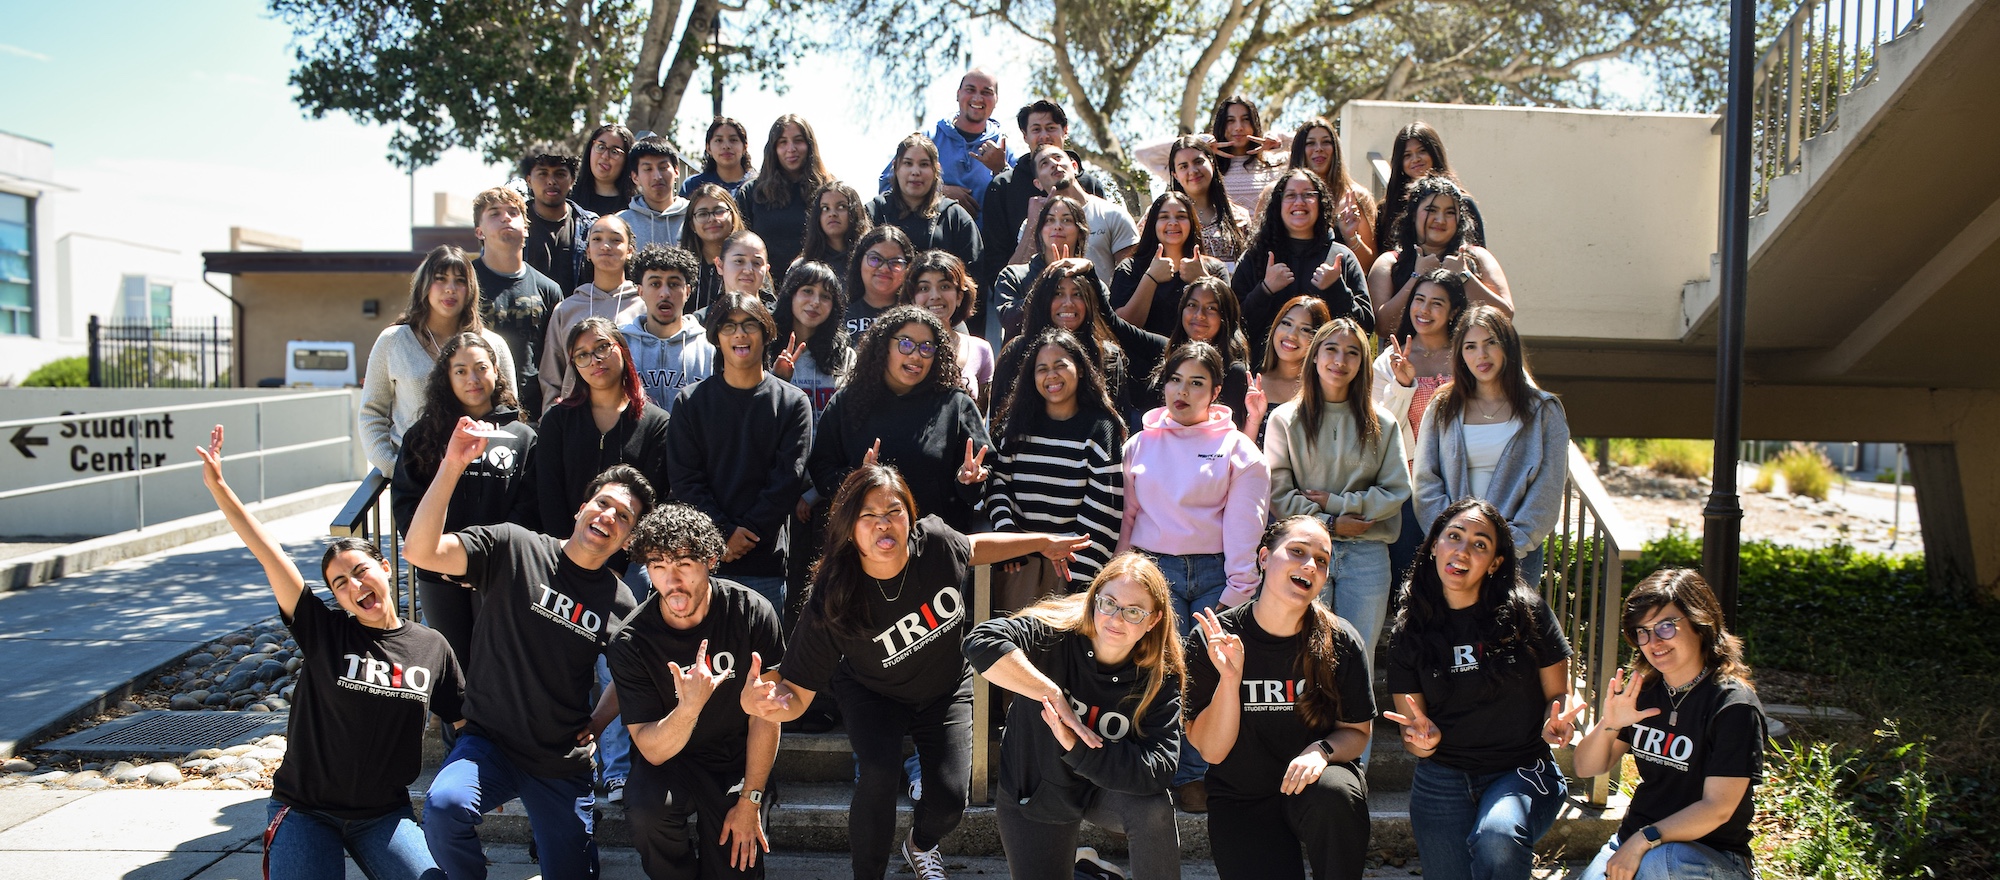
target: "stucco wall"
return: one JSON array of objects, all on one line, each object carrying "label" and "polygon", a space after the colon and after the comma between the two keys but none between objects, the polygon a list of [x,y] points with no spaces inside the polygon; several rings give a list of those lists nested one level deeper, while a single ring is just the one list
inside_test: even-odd
[{"label": "stucco wall", "polygon": [[[232,290],[244,309],[242,332],[245,382],[252,385],[265,378],[285,375],[284,347],[289,340],[348,341],[355,343],[357,378],[364,370],[374,340],[402,311],[408,300],[409,274],[405,273],[246,273],[237,277]],[[362,304],[369,299],[377,300],[379,308],[374,318],[365,317]]]}]

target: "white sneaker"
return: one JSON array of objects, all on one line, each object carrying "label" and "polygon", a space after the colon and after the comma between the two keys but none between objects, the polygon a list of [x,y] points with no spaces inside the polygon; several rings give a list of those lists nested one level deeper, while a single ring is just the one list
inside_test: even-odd
[{"label": "white sneaker", "polygon": [[608,783],[608,791],[605,799],[608,806],[622,806],[626,781],[622,779],[616,779]]},{"label": "white sneaker", "polygon": [[914,849],[913,838],[906,838],[902,845],[902,853],[912,870],[920,880],[949,880],[941,854],[937,848],[921,851]]},{"label": "white sneaker", "polygon": [[1078,876],[1091,876],[1101,878],[1115,878],[1115,880],[1124,880],[1125,876],[1124,872],[1112,863],[1099,857],[1094,847],[1078,847],[1076,854],[1077,861],[1076,868]]}]

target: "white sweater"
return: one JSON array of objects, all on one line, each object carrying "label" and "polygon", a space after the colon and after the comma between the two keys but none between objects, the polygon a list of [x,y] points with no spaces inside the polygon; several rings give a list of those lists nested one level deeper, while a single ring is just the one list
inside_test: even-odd
[{"label": "white sweater", "polygon": [[[420,414],[424,404],[424,388],[435,361],[416,331],[407,325],[397,324],[385,329],[377,339],[370,353],[363,385],[363,399],[357,416],[368,462],[386,475],[393,474],[402,435]],[[481,332],[492,346],[496,359],[497,375],[511,380],[516,376],[511,352],[502,338],[490,329]]]}]

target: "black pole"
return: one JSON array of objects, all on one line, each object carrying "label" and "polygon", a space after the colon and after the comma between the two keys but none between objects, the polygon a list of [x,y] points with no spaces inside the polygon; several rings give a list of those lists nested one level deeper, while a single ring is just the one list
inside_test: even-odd
[{"label": "black pole", "polygon": [[1747,246],[1752,126],[1751,81],[1753,77],[1756,3],[1752,0],[1731,0],[1721,231],[1719,251],[1721,265],[1712,490],[1705,508],[1702,571],[1722,604],[1727,624],[1735,628],[1737,619],[1742,512],[1737,487],[1737,466],[1741,435],[1743,339],[1746,305]]}]

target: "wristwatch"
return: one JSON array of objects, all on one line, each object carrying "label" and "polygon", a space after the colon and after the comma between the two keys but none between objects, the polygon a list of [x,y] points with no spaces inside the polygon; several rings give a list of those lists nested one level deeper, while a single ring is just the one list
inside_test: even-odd
[{"label": "wristwatch", "polygon": [[1660,844],[1662,835],[1660,831],[1653,825],[1644,826],[1639,832],[1647,841],[1650,848]]},{"label": "wristwatch", "polygon": [[760,790],[751,790],[747,789],[741,792],[741,797],[746,798],[754,805],[761,807],[764,795],[764,792]]},{"label": "wristwatch", "polygon": [[1323,737],[1315,743],[1327,761],[1332,762],[1334,755],[1334,750]]}]

